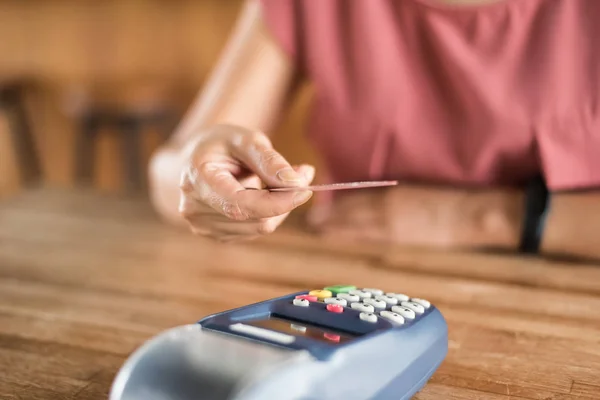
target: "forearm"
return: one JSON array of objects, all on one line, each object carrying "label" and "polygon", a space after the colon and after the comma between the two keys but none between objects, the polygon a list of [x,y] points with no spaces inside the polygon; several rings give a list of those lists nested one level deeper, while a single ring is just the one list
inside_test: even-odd
[{"label": "forearm", "polygon": [[287,101],[291,96],[297,81],[292,63],[269,35],[263,23],[258,2],[252,0],[247,2],[229,42],[209,80],[168,142],[154,153],[149,164],[150,196],[153,204],[158,213],[166,220],[173,223],[182,222],[178,212],[179,190],[179,180],[185,160],[185,149],[191,146],[215,125],[236,125],[268,134],[272,131]]},{"label": "forearm", "polygon": [[479,190],[472,190],[426,186],[406,186],[402,185],[392,190],[388,198],[386,207],[391,223],[390,237],[394,242],[454,248],[489,248],[511,250],[518,248],[521,222],[523,218],[523,192],[517,189]]},{"label": "forearm", "polygon": [[580,258],[586,258],[600,260],[600,192],[591,192],[589,193],[558,193],[552,195],[548,213],[543,233],[540,252],[547,255],[556,256],[564,256]]},{"label": "forearm", "polygon": [[233,32],[209,79],[170,140],[169,145],[176,148],[181,148],[192,138],[200,134],[205,127],[221,124],[237,125],[267,133],[271,132],[287,100],[291,95],[296,81],[296,72],[291,60],[286,56],[264,26],[259,3],[251,0],[246,3]]},{"label": "forearm", "polygon": [[460,208],[464,210],[464,214],[460,214],[464,228],[460,237],[461,244],[468,246],[499,249],[513,252],[519,248],[523,223],[525,214],[525,192],[517,188],[503,189],[491,189],[471,192],[465,196],[464,205]]},{"label": "forearm", "polygon": [[[539,255],[600,260],[600,191],[590,193],[552,193],[541,235]],[[465,218],[469,222],[459,232],[463,232],[464,242],[476,246],[488,246],[510,250],[518,251],[522,238],[525,215],[525,199],[524,191],[503,189],[470,194],[464,202]]]}]

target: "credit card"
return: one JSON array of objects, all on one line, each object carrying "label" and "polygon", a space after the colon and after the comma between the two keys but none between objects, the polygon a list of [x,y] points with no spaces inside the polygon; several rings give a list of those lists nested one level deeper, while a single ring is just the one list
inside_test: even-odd
[{"label": "credit card", "polygon": [[322,191],[345,190],[382,187],[394,186],[398,184],[398,181],[366,181],[362,182],[355,182],[341,183],[329,184],[315,185],[303,187],[296,187],[274,188],[268,188],[269,191],[277,192],[300,191],[310,190],[311,191]]}]

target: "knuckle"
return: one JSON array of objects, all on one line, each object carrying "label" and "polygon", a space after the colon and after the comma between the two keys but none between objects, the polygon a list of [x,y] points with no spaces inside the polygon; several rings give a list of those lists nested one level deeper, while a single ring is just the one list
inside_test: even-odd
[{"label": "knuckle", "polygon": [[218,170],[217,166],[211,162],[203,162],[198,165],[196,174],[193,174],[193,169],[190,173],[192,179],[199,183],[205,180],[203,179],[208,176],[214,175]]},{"label": "knuckle", "polygon": [[228,218],[235,221],[247,221],[250,217],[247,213],[242,210],[237,202],[228,202],[222,205],[222,210],[224,215]]},{"label": "knuckle", "polygon": [[263,152],[263,153],[261,157],[263,163],[268,164],[276,162],[280,162],[284,159],[283,158],[278,152],[273,149],[268,149]]},{"label": "knuckle", "polygon": [[202,201],[206,203],[209,199],[211,191],[210,185],[207,182],[207,177],[215,176],[215,179],[219,180],[218,173],[218,169],[215,165],[211,163],[206,162],[201,164],[200,164],[197,170],[197,173],[190,173],[190,183],[193,187],[193,192],[195,197]]},{"label": "knuckle", "polygon": [[240,132],[234,136],[232,141],[233,145],[241,149],[250,150],[248,149],[265,148],[271,148],[271,143],[267,135],[262,132],[258,131],[249,131],[247,132]]},{"label": "knuckle", "polygon": [[263,146],[268,146],[270,145],[270,141],[266,135],[262,132],[258,131],[254,131],[246,135],[247,143],[248,144],[258,145]]}]

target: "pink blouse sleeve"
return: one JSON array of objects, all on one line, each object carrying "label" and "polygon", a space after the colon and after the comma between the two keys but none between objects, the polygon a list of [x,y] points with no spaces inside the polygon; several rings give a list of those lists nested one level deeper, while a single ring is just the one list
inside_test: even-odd
[{"label": "pink blouse sleeve", "polygon": [[296,0],[260,0],[262,11],[262,16],[267,28],[286,54],[294,61],[298,58],[297,32],[298,28],[296,22],[295,10],[296,10],[295,4]]}]

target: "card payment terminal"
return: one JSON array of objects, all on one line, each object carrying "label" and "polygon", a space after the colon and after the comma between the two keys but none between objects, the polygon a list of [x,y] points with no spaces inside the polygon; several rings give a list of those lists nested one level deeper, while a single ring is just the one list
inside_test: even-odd
[{"label": "card payment terminal", "polygon": [[338,285],[316,290],[296,293],[205,317],[197,323],[169,330],[148,341],[127,360],[115,378],[109,400],[152,400],[233,399],[237,400],[274,399],[357,399],[409,399],[424,386],[446,356],[448,347],[448,334],[446,322],[438,309],[426,300],[372,288],[360,288],[350,285]]}]

